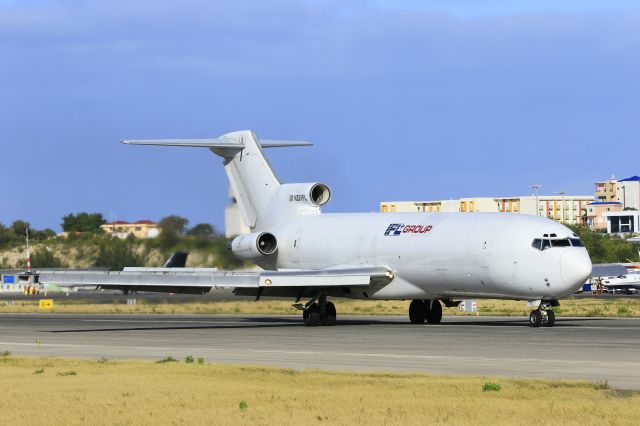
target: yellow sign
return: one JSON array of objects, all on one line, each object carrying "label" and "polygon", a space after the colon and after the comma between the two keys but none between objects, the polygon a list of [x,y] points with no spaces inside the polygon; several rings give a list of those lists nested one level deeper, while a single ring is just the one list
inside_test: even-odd
[{"label": "yellow sign", "polygon": [[53,307],[53,299],[42,299],[40,300],[39,301],[39,308],[42,309],[52,309]]}]

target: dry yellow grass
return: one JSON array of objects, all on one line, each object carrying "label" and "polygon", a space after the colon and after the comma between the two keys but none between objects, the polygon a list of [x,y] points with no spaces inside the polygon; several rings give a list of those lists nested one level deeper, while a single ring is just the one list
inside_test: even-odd
[{"label": "dry yellow grass", "polygon": [[[182,314],[300,314],[292,305],[292,301],[270,300],[266,299],[258,302],[248,301],[213,301],[174,303],[140,303],[136,305],[116,304],[94,304],[72,301],[56,301],[52,312],[65,313],[141,313]],[[599,316],[640,317],[640,298],[613,299],[592,298],[590,299],[570,299],[561,301],[561,306],[555,310],[558,316]],[[407,315],[409,301],[369,301],[338,299],[334,300],[339,315]],[[477,300],[478,315],[527,316],[531,310],[524,301],[488,300]],[[32,301],[14,302],[10,305],[5,301],[0,301],[0,312],[12,313],[25,312],[48,312],[38,308],[37,298]],[[462,313],[456,308],[444,308],[444,315],[476,315]]]},{"label": "dry yellow grass", "polygon": [[[0,358],[0,422],[7,425],[36,424],[56,425],[79,424],[262,424],[266,425],[335,424],[401,424],[528,425],[539,422],[572,425],[599,424],[636,425],[640,414],[640,397],[637,393],[610,390],[603,384],[467,377],[446,377],[423,375],[341,373],[317,371],[298,371],[274,368],[168,363],[161,364],[142,361],[89,361],[43,358],[16,358],[9,356]],[[501,384],[501,391],[483,392],[483,384],[489,381]]]}]

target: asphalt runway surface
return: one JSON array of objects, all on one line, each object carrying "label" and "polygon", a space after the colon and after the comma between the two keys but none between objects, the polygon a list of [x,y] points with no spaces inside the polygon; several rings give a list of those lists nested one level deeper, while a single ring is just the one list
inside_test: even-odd
[{"label": "asphalt runway surface", "polygon": [[640,319],[578,318],[558,318],[554,328],[529,328],[525,317],[445,317],[440,325],[410,325],[406,317],[356,316],[339,316],[337,327],[303,327],[298,316],[161,315],[7,314],[0,314],[0,351],[7,350],[16,355],[57,356],[96,359],[160,359],[170,355],[181,360],[187,355],[204,358],[208,362],[280,366],[297,369],[312,368],[346,371],[425,372],[439,374],[498,376],[529,378],[607,380],[612,387],[627,389],[640,389]]}]

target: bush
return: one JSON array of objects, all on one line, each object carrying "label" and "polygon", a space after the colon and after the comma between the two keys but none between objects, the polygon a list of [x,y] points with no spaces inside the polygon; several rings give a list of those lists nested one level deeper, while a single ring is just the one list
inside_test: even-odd
[{"label": "bush", "polygon": [[496,383],[491,382],[487,382],[483,384],[482,390],[483,392],[496,391],[500,391],[501,389],[501,385]]},{"label": "bush", "polygon": [[240,400],[239,406],[240,410],[246,410],[248,407],[247,401],[243,400],[241,402]]},{"label": "bush", "polygon": [[163,359],[156,362],[157,363],[167,363],[178,362],[176,359],[171,356],[168,356]]},{"label": "bush", "polygon": [[189,355],[185,357],[185,363],[188,363],[189,364],[194,362],[194,359],[192,355]]},{"label": "bush", "polygon": [[102,267],[107,267],[114,270],[120,270],[126,266],[141,266],[143,263],[143,258],[135,253],[133,244],[129,241],[122,240],[115,238],[113,239],[106,239],[100,243],[100,248],[93,266]]},{"label": "bush", "polygon": [[64,268],[68,266],[50,250],[44,247],[40,249],[35,251],[31,256],[31,263],[32,267],[37,268]]}]

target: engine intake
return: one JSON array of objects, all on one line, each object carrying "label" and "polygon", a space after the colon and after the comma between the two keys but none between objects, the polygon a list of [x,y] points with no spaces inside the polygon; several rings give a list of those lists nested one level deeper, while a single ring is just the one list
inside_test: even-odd
[{"label": "engine intake", "polygon": [[319,206],[325,205],[330,201],[331,197],[331,192],[330,188],[326,185],[321,183],[316,183],[311,187],[310,194],[310,198],[313,203]]},{"label": "engine intake", "polygon": [[275,253],[277,249],[277,240],[275,236],[268,232],[264,232],[260,233],[254,233],[238,236],[231,241],[230,247],[234,255],[240,259],[253,261],[262,259]]}]

